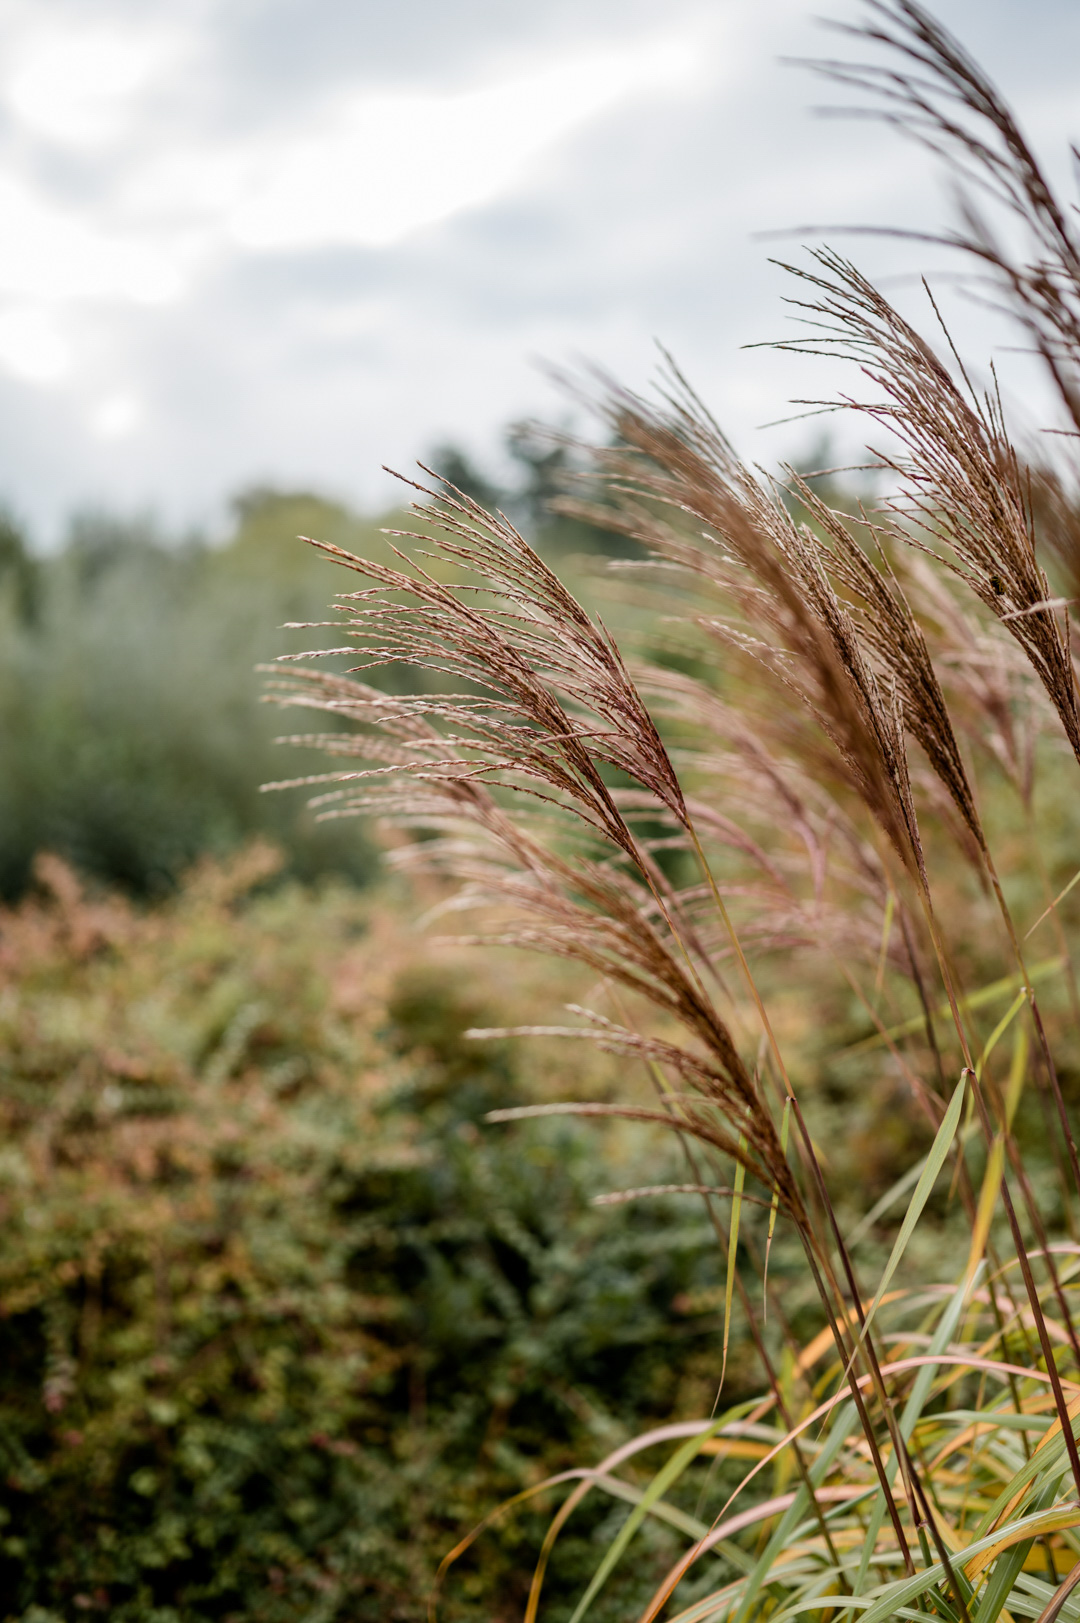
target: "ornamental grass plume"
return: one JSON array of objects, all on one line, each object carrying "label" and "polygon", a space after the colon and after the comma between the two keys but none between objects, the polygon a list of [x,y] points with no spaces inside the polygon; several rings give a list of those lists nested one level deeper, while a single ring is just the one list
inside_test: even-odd
[{"label": "ornamental grass plume", "polygon": [[[611,1192],[615,1201],[686,1196],[706,1201],[726,1263],[721,1388],[736,1300],[762,1367],[763,1389],[704,1420],[672,1423],[525,1493],[571,1484],[538,1558],[524,1617],[537,1618],[547,1563],[571,1512],[594,1490],[632,1504],[572,1617],[584,1619],[646,1516],[678,1526],[687,1550],[658,1581],[641,1623],[679,1606],[676,1623],[824,1614],[833,1619],[937,1616],[954,1623],[1080,1614],[1080,1454],[1077,1449],[1080,1172],[1063,1079],[1080,1062],[1066,887],[1055,895],[1043,853],[1056,839],[1051,795],[1080,752],[1080,721],[1068,599],[1054,595],[1049,570],[1075,558],[1075,463],[1066,437],[1053,470],[1032,467],[1009,438],[999,391],[974,388],[930,300],[928,338],[846,259],[825,248],[800,269],[797,304],[816,326],[800,346],[854,361],[875,395],[835,402],[865,418],[889,490],[853,515],[825,502],[808,474],[771,478],[745,465],[673,364],[650,401],[601,380],[597,405],[606,440],[562,508],[634,538],[653,603],[671,610],[651,660],[631,660],[512,524],[425,469],[414,532],[393,531],[398,568],[311,543],[366,584],[336,599],[344,645],[292,657],[268,697],[330,714],[345,730],[291,738],[335,759],[310,785],[320,816],[381,815],[412,831],[398,858],[458,883],[442,910],[480,909],[486,940],[576,960],[596,986],[568,1024],[499,1029],[582,1040],[641,1062],[657,1102],[576,1100],[493,1112],[502,1122],[552,1110],[664,1124],[685,1147],[687,1181]],[[829,78],[878,96],[882,115],[937,150],[969,186],[949,245],[974,262],[1036,345],[1059,403],[1080,429],[1080,262],[1069,221],[1001,99],[960,47],[914,0],[872,0],[858,38],[889,53],[885,67],[824,63]],[[859,1223],[849,1224],[813,1127],[816,1105],[783,1026],[830,976],[863,1013],[865,1062],[891,1068],[926,1123],[926,1150]],[[817,1295],[818,1335],[796,1336],[767,1265],[774,1242],[799,1249]],[[937,1204],[960,1206],[963,1243],[923,1276],[914,1261]],[[887,1261],[872,1285],[855,1254],[865,1235],[906,1196]],[[714,1495],[707,1477],[692,1515],[686,1492],[701,1459],[727,1458],[737,1444],[752,1466]],[[983,212],[988,200],[1022,227],[1030,257],[1001,248]],[[1058,956],[1029,966],[1025,941],[1052,919]],[[413,674],[412,691],[387,693],[366,680],[383,668]],[[1042,1116],[1036,1151],[1018,1130],[1029,1098]],[[1002,837],[1008,796],[1017,800],[1026,838]],[[678,1444],[650,1477],[634,1461],[662,1444]],[[1072,1002],[1036,995],[1036,979],[1073,985]],[[310,664],[328,654],[356,659],[345,675]],[[1045,887],[1033,922],[1028,872]],[[743,1275],[759,1275],[760,1308]]]},{"label": "ornamental grass plume", "polygon": [[[498,940],[571,957],[643,997],[677,1020],[700,1049],[681,1049],[605,1022],[590,1036],[661,1060],[724,1112],[718,1123],[686,1106],[670,1121],[754,1169],[798,1207],[800,1203],[760,1088],[706,989],[695,934],[659,866],[603,775],[606,766],[632,779],[650,811],[661,809],[686,830],[690,820],[675,769],[615,646],[502,515],[490,515],[453,488],[423,491],[434,505],[424,512],[435,533],[412,536],[438,558],[476,577],[465,590],[442,584],[425,566],[399,571],[323,546],[337,561],[377,583],[370,589],[344,595],[345,626],[364,654],[363,670],[393,662],[415,665],[468,685],[467,692],[391,697],[342,676],[306,671],[274,683],[272,697],[331,711],[374,730],[303,739],[334,754],[381,762],[302,780],[330,785],[317,800],[338,815],[381,810],[439,830],[441,840],[415,848],[422,861],[449,864],[470,887],[462,901],[511,905],[518,919]],[[493,796],[492,782],[572,821],[594,842],[601,839],[621,861],[606,864],[584,853],[571,860]]]},{"label": "ornamental grass plume", "polygon": [[866,377],[882,389],[885,401],[858,403],[858,412],[890,430],[898,448],[875,450],[881,467],[897,476],[899,491],[887,508],[894,530],[907,541],[921,530],[934,550],[1020,643],[1057,711],[1071,747],[1080,760],[1080,724],[1065,603],[1052,595],[1046,574],[1037,562],[1029,474],[1005,431],[1001,402],[996,392],[981,395],[953,378],[928,345],[851,264],[828,250],[814,255],[818,271],[787,267],[815,291],[810,298],[793,302],[832,329],[822,337],[802,339],[801,346],[858,362]]}]

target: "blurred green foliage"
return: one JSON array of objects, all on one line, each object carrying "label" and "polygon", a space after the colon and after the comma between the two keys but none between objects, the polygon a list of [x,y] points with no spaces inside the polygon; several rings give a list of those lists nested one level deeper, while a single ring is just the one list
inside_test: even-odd
[{"label": "blurred green foliage", "polygon": [[[316,825],[293,798],[259,795],[259,783],[283,774],[283,754],[272,745],[281,717],[260,704],[256,665],[313,635],[278,630],[285,620],[323,619],[335,583],[295,537],[303,532],[368,550],[380,541],[375,527],[316,497],[255,492],[235,503],[235,531],[224,546],[166,540],[150,524],[85,514],[73,522],[66,544],[56,556],[32,557],[13,524],[0,525],[0,747],[6,767],[0,781],[0,895],[17,896],[25,886],[36,850],[56,850],[88,874],[143,895],[163,894],[201,851],[226,851],[256,832],[275,836],[285,845],[293,873],[308,878],[331,870],[366,879],[371,867],[371,851],[359,829]],[[286,770],[317,770],[314,758],[299,757]]]},{"label": "blurred green foliage", "polygon": [[[165,536],[152,522],[89,512],[76,516],[58,553],[36,556],[11,515],[0,514],[0,894],[14,899],[26,888],[35,851],[51,849],[96,879],[146,897],[165,895],[201,852],[223,854],[254,835],[269,836],[287,852],[289,872],[305,880],[333,872],[364,883],[373,871],[373,853],[361,824],[318,823],[296,796],[261,795],[260,783],[326,769],[323,755],[276,750],[272,739],[295,723],[260,702],[262,682],[254,667],[287,652],[334,644],[333,629],[283,632],[288,621],[326,621],[333,593],[352,584],[297,539],[305,534],[369,556],[390,556],[381,524],[402,522],[402,513],[371,522],[316,494],[254,489],[233,502],[231,532],[222,544]],[[435,466],[482,499],[504,507],[559,559],[594,542],[599,533],[546,512],[569,458],[564,450],[537,449],[518,436],[519,488],[505,491],[487,480],[452,446],[434,453]]]},{"label": "blurred green foliage", "polygon": [[[170,900],[147,912],[115,897],[88,901],[72,871],[52,857],[37,864],[39,890],[0,920],[0,1617],[31,1623],[103,1614],[122,1623],[215,1619],[420,1619],[439,1558],[501,1498],[630,1436],[646,1422],[709,1409],[717,1345],[715,1237],[696,1203],[684,1198],[596,1210],[593,1192],[670,1175],[663,1143],[644,1168],[640,1127],[603,1133],[562,1120],[495,1129],[477,1123],[492,1105],[611,1083],[604,1057],[467,1041],[467,1026],[499,1015],[499,973],[476,995],[475,960],[425,954],[393,903],[339,884],[267,886],[275,859],[257,846],[225,866],[205,863]],[[514,1616],[542,1523],[539,1510],[510,1519],[453,1570],[444,1618]],[[550,1616],[557,1619],[585,1580],[608,1504],[578,1518],[554,1571]],[[645,1557],[613,1592],[604,1619],[644,1596],[657,1568]],[[530,994],[542,1009],[553,991],[551,966],[539,965]]]}]

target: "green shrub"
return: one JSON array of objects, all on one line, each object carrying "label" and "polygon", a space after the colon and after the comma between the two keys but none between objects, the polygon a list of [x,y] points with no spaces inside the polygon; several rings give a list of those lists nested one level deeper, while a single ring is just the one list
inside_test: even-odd
[{"label": "green shrub", "polygon": [[[88,901],[69,870],[52,858],[38,866],[45,894],[29,898],[0,928],[0,1204],[0,1589],[3,1618],[234,1619],[420,1619],[438,1559],[496,1500],[653,1419],[707,1408],[716,1339],[711,1230],[691,1202],[595,1210],[591,1194],[641,1177],[633,1143],[554,1122],[508,1130],[476,1125],[490,1107],[550,1093],[554,1078],[511,1044],[476,1045],[462,1032],[492,1011],[454,955],[425,956],[395,922],[393,906],[340,887],[266,889],[275,860],[257,848],[228,867],[203,866],[168,904],[144,915],[114,897]],[[448,1616],[491,1618],[518,1594],[521,1540],[538,1532],[534,1513],[508,1526],[453,1580]],[[579,1582],[591,1558],[590,1518],[560,1556],[554,1599]],[[611,1079],[600,1062],[592,1083],[603,1091]]]}]

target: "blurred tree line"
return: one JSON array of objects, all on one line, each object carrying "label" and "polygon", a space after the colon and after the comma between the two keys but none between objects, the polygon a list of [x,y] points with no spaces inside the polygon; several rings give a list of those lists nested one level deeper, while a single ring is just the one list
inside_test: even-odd
[{"label": "blurred tree line", "polygon": [[[202,853],[224,854],[255,834],[270,837],[286,850],[292,875],[310,880],[333,872],[363,883],[373,870],[372,846],[357,823],[317,823],[295,797],[260,794],[261,782],[326,769],[322,756],[281,752],[272,741],[283,729],[282,714],[261,704],[257,664],[328,641],[323,632],[282,632],[286,621],[325,620],[332,592],[347,584],[296,539],[305,534],[375,557],[387,548],[379,524],[317,494],[257,488],[233,501],[231,531],[223,543],[167,535],[151,520],[87,511],[74,517],[59,551],[41,556],[9,514],[0,521],[0,896],[18,897],[28,883],[35,851],[53,850],[92,878],[150,898],[170,892],[183,870]],[[492,484],[456,447],[442,446],[425,459],[470,496],[503,510],[555,555],[611,544],[611,538],[550,514],[547,504],[567,466],[568,452],[512,430],[509,445],[516,476],[508,489]]]}]

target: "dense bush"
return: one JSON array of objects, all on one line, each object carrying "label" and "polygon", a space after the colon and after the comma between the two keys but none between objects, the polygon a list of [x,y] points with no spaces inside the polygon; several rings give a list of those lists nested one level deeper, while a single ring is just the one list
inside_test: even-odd
[{"label": "dense bush", "polygon": [[[715,1238],[694,1202],[680,1200],[595,1210],[593,1192],[641,1180],[639,1128],[602,1138],[557,1121],[510,1129],[476,1125],[487,1108],[566,1087],[565,1057],[465,1041],[461,1032],[500,1000],[498,971],[480,999],[459,958],[422,952],[384,899],[362,902],[350,888],[267,887],[275,859],[258,847],[227,866],[204,865],[170,902],[147,914],[116,898],[87,900],[70,870],[52,858],[38,864],[39,892],[0,920],[0,1200],[4,1224],[0,1253],[0,1616],[36,1621],[99,1614],[134,1620],[420,1618],[438,1559],[498,1498],[629,1435],[649,1418],[708,1411],[716,1366]],[[451,1582],[446,1615],[493,1618],[519,1594],[522,1549],[538,1527],[528,1514],[492,1536]],[[559,1557],[555,1598],[582,1576],[591,1550],[589,1515]],[[575,1055],[577,1082],[603,1094],[613,1077],[601,1059],[585,1077]],[[545,1002],[561,986],[545,969]],[[646,1561],[622,1599],[652,1571]]]}]

